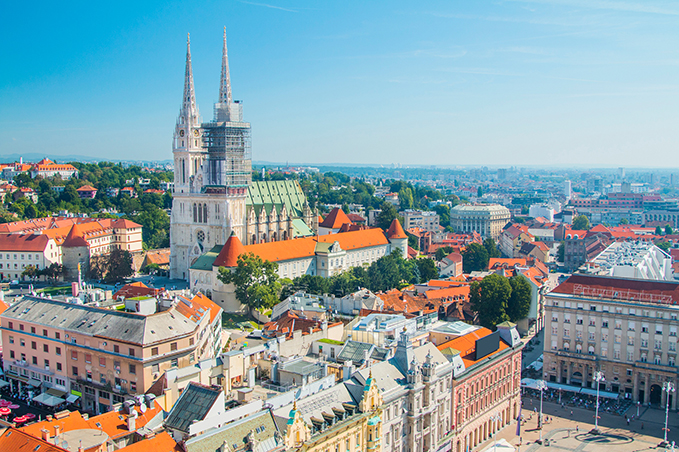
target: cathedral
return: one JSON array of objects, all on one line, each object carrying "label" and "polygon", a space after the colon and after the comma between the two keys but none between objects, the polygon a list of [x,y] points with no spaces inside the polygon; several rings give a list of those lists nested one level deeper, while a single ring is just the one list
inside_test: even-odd
[{"label": "cathedral", "polygon": [[313,236],[318,225],[318,215],[310,209],[299,184],[295,181],[279,181],[253,182],[251,163],[251,127],[243,118],[243,104],[232,97],[225,30],[218,102],[214,106],[214,118],[202,123],[195,97],[189,39],[187,45],[185,80],[182,104],[173,135],[174,177],[174,189],[170,233],[171,252],[170,261],[170,278],[188,279],[190,267],[197,259],[215,246],[225,244],[232,232],[246,245]]}]

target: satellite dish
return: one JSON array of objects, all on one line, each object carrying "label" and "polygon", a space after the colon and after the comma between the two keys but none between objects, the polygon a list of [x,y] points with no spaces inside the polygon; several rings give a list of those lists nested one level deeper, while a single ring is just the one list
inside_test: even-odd
[{"label": "satellite dish", "polygon": [[145,413],[145,412],[147,409],[146,405],[143,402],[140,406],[140,410],[142,414]]}]

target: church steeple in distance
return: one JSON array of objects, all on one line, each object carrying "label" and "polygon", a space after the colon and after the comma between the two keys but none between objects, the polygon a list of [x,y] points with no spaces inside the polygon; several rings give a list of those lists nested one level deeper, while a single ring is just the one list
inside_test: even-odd
[{"label": "church steeple in distance", "polygon": [[194,83],[192,69],[190,45],[190,34],[187,34],[187,48],[186,59],[185,78],[183,100],[180,115],[180,122],[183,117],[188,129],[200,125],[200,117],[195,97]]},{"label": "church steeple in distance", "polygon": [[227,46],[226,27],[224,27],[223,38],[223,46],[222,63],[220,85],[219,98],[218,103],[224,103],[229,104],[233,101],[231,88],[229,68]]}]

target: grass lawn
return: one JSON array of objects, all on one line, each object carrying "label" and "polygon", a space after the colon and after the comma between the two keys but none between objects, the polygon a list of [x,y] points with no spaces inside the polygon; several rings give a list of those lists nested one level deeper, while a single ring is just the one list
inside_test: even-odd
[{"label": "grass lawn", "polygon": [[256,322],[251,319],[249,315],[245,314],[239,314],[223,313],[222,324],[223,328],[232,329],[237,329],[242,328],[249,331],[260,328]]},{"label": "grass lawn", "polygon": [[37,292],[54,295],[63,295],[70,294],[71,292],[71,286],[61,286],[57,287],[49,287],[42,289],[38,290]]}]

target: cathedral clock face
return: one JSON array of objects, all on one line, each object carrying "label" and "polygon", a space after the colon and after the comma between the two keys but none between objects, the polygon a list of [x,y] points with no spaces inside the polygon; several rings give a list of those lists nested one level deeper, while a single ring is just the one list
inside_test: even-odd
[{"label": "cathedral clock face", "polygon": [[193,133],[195,137],[198,137],[199,135],[199,131],[196,129],[194,129]]},{"label": "cathedral clock face", "polygon": [[185,133],[185,131],[184,130],[180,130],[179,135],[181,136],[179,137],[184,137]]}]

